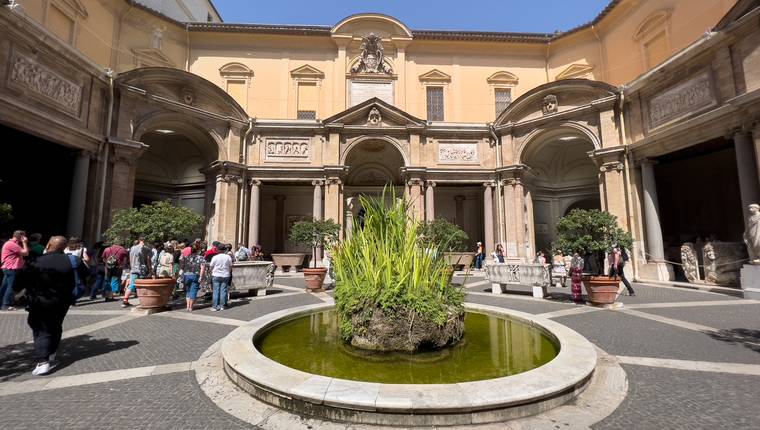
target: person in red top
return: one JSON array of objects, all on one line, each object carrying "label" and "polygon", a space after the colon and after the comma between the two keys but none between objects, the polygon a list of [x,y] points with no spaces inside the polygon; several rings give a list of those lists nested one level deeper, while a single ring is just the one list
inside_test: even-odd
[{"label": "person in red top", "polygon": [[0,309],[5,310],[16,310],[12,307],[13,295],[13,289],[17,275],[24,266],[24,257],[29,254],[28,240],[24,231],[18,230],[14,232],[13,237],[4,244],[0,255],[1,267],[4,275],[2,283],[0,287]]},{"label": "person in red top", "polygon": [[219,241],[215,241],[213,242],[212,243],[212,247],[205,252],[204,257],[206,261],[210,261],[213,257],[214,256],[220,252],[219,247],[221,245]]},{"label": "person in red top", "polygon": [[121,275],[126,263],[128,255],[126,249],[122,246],[120,240],[116,238],[111,246],[108,247],[103,251],[102,258],[104,265],[106,285],[110,285],[110,291],[107,291],[105,287],[103,293],[105,302],[115,301],[112,295],[118,295],[119,291]]}]

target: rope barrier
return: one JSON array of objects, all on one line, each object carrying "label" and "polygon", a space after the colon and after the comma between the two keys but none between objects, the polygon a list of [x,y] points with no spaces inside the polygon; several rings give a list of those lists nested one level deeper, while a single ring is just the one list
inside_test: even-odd
[{"label": "rope barrier", "polygon": [[[715,267],[720,267],[732,265],[739,263],[748,262],[750,258],[745,258],[740,260],[736,260],[731,262],[716,264]],[[683,265],[685,264],[667,260],[660,260],[663,262],[671,264],[681,266],[685,266]],[[649,257],[653,257],[652,255],[646,252],[644,252],[645,256]],[[697,264],[697,268],[698,267],[704,268],[708,266],[704,265]],[[708,265],[712,267],[714,265]]]}]

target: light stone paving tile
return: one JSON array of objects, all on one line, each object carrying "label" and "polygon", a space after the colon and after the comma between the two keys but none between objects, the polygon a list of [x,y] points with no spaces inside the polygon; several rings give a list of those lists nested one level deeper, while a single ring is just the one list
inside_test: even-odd
[{"label": "light stone paving tile", "polygon": [[665,368],[683,370],[706,372],[724,373],[760,376],[760,365],[756,365],[739,363],[729,363],[666,359],[645,357],[617,356],[621,363],[634,365]]},{"label": "light stone paving tile", "polygon": [[193,362],[183,362],[162,365],[133,368],[56,377],[42,377],[21,382],[8,382],[0,383],[0,397],[5,396],[47,390],[72,387],[86,385],[130,379],[148,376],[158,375],[188,371],[192,370],[194,366]]},{"label": "light stone paving tile", "polygon": [[212,323],[236,326],[241,326],[246,324],[247,322],[242,320],[204,315],[189,312],[175,311],[170,312],[165,312],[154,314],[157,316],[178,319]]},{"label": "light stone paving tile", "polygon": [[602,310],[601,308],[597,308],[589,306],[578,306],[578,307],[556,311],[537,314],[536,316],[542,317],[550,319],[564,316],[585,314],[588,313]]},{"label": "light stone paving tile", "polygon": [[641,309],[664,308],[698,307],[707,306],[724,306],[739,305],[760,304],[760,301],[757,300],[741,299],[731,300],[717,301],[713,300],[709,301],[679,302],[651,303],[625,305],[625,308],[630,309]]},{"label": "light stone paving tile", "polygon": [[64,332],[61,339],[66,339],[86,334],[105,328],[121,324],[145,316],[132,313],[128,313],[117,317],[105,320],[100,322]]},{"label": "light stone paving tile", "polygon": [[657,315],[641,312],[634,310],[620,309],[615,311],[642,318],[647,319],[674,326],[690,330],[701,332],[718,332],[719,330],[715,328],[698,324],[686,322]]}]

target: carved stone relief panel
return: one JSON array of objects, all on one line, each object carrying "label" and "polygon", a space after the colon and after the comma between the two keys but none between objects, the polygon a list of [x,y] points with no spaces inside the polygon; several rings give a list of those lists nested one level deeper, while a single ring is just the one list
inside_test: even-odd
[{"label": "carved stone relief panel", "polygon": [[439,141],[438,146],[438,157],[440,163],[453,163],[457,164],[468,163],[479,163],[478,150],[478,145],[477,141]]},{"label": "carved stone relief panel", "polygon": [[684,82],[668,89],[651,98],[648,103],[648,110],[649,128],[651,129],[688,115],[697,110],[712,106],[717,104],[713,89],[711,73],[708,69]]},{"label": "carved stone relief panel", "polygon": [[41,64],[34,59],[23,54],[13,49],[10,60],[11,66],[8,76],[8,86],[27,91],[34,96],[41,96],[44,100],[53,102],[53,106],[64,112],[78,118],[81,109],[83,88],[82,86],[62,76],[58,73]]},{"label": "carved stone relief panel", "polygon": [[272,162],[309,162],[311,159],[311,145],[310,138],[300,138],[286,137],[282,138],[274,137],[267,137],[265,140],[265,160]]}]

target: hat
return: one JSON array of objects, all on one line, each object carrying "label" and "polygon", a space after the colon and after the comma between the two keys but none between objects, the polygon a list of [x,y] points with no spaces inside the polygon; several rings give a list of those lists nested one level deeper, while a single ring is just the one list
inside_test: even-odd
[{"label": "hat", "polygon": [[481,242],[477,242],[477,245],[481,245],[483,243]]}]

